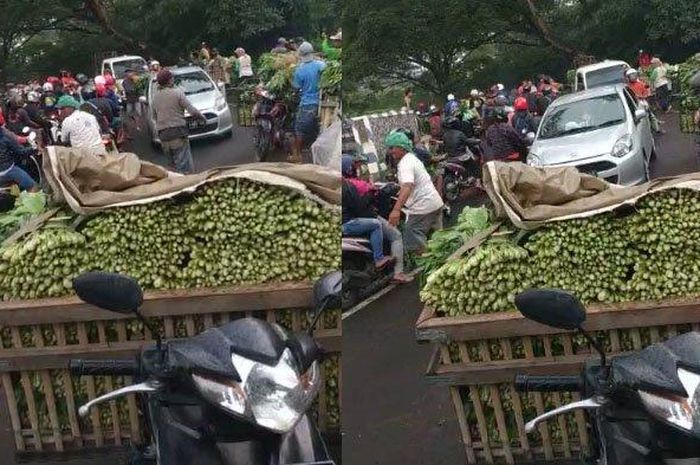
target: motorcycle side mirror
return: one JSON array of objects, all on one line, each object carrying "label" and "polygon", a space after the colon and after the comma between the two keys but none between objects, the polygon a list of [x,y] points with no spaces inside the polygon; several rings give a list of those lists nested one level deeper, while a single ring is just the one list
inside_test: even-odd
[{"label": "motorcycle side mirror", "polygon": [[545,325],[561,329],[570,330],[580,329],[586,318],[585,309],[579,300],[571,294],[561,290],[551,289],[528,289],[515,296],[515,304],[522,315],[529,319]]},{"label": "motorcycle side mirror", "polygon": [[565,330],[575,330],[584,336],[587,340],[599,354],[601,358],[601,366],[606,366],[606,357],[604,348],[601,343],[585,331],[582,326],[586,319],[586,310],[582,303],[573,295],[565,291],[554,289],[528,289],[515,296],[515,305],[522,315],[531,320],[552,327]]},{"label": "motorcycle side mirror", "polygon": [[99,308],[122,314],[134,314],[144,325],[156,339],[158,351],[161,352],[162,342],[159,332],[138,310],[143,303],[143,292],[137,281],[131,277],[118,274],[98,271],[84,273],[73,279],[73,288],[80,299]]},{"label": "motorcycle side mirror", "polygon": [[29,134],[30,132],[30,128],[27,126],[26,126],[22,128],[22,133],[25,134]]},{"label": "motorcycle side mirror", "polygon": [[73,281],[73,288],[80,299],[97,307],[111,311],[124,314],[135,313],[143,302],[143,294],[139,285],[133,278],[117,274],[96,271],[84,273],[76,277]]},{"label": "motorcycle side mirror", "polygon": [[339,271],[332,271],[324,275],[314,284],[313,291],[313,312],[314,314],[312,322],[309,328],[309,333],[312,333],[318,320],[324,311],[329,308],[341,308],[342,286],[342,273]]}]

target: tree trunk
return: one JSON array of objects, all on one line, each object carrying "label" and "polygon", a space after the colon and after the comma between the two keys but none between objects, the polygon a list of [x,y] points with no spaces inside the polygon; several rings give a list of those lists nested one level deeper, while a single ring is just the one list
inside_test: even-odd
[{"label": "tree trunk", "polygon": [[106,33],[113,36],[130,47],[144,51],[148,50],[147,49],[146,45],[137,41],[133,38],[126,35],[116,30],[110,20],[107,12],[104,6],[100,0],[85,0],[85,8],[94,15],[97,23]]},{"label": "tree trunk", "polygon": [[581,51],[568,46],[558,41],[552,34],[547,24],[538,12],[533,0],[525,0],[528,6],[531,16],[532,22],[544,40],[552,47],[567,54],[572,58],[581,55],[585,53]]}]

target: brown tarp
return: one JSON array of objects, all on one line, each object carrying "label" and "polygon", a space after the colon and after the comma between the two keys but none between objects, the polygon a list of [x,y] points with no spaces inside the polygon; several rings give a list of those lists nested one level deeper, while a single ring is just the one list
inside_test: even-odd
[{"label": "brown tarp", "polygon": [[686,188],[700,190],[700,173],[692,173],[680,176],[656,179],[643,185],[626,187],[610,184],[594,176],[583,174],[573,167],[554,167],[536,168],[520,163],[488,162],[483,169],[483,183],[498,217],[509,220],[517,227],[528,230],[535,229],[548,222],[590,216],[613,210],[624,204],[634,204],[640,198],[650,193],[671,188]]},{"label": "brown tarp", "polygon": [[330,208],[337,208],[341,201],[341,180],[339,172],[323,167],[305,164],[301,165],[285,163],[256,163],[211,169],[205,172],[185,176],[174,173],[154,164],[140,160],[134,153],[99,155],[86,150],[67,147],[50,146],[44,158],[44,173],[56,199],[67,203],[74,212],[81,214],[89,214],[113,207],[152,202],[172,197],[182,192],[192,191],[200,185],[220,179],[237,177],[290,188]]}]

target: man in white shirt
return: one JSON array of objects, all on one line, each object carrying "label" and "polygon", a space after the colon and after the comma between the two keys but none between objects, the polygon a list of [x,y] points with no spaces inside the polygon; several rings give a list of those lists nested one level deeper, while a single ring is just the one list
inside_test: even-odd
[{"label": "man in white shirt", "polygon": [[243,79],[252,77],[254,75],[252,67],[252,61],[250,56],[246,53],[244,49],[239,47],[235,51],[238,58],[239,68],[239,79]]},{"label": "man in white shirt", "polygon": [[79,148],[89,148],[93,153],[100,154],[106,154],[106,150],[102,140],[99,123],[95,117],[90,113],[79,110],[80,104],[75,98],[64,94],[58,101],[56,105],[60,112],[60,117],[62,121],[61,128],[61,139],[64,144]]},{"label": "man in white shirt", "polygon": [[389,217],[389,222],[394,226],[398,226],[402,209],[407,214],[404,230],[405,249],[420,254],[423,250],[431,231],[442,229],[442,208],[444,204],[429,175],[422,162],[412,153],[413,145],[406,135],[400,132],[393,132],[386,137],[385,145],[394,159],[398,162],[398,177],[400,188],[397,201]]}]

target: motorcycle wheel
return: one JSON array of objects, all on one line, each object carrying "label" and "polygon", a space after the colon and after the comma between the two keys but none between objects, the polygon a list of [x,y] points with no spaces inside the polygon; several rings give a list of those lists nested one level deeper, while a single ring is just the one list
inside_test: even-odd
[{"label": "motorcycle wheel", "polygon": [[446,174],[443,179],[444,198],[447,203],[453,203],[458,200],[460,192],[460,185],[459,181],[454,174]]}]

